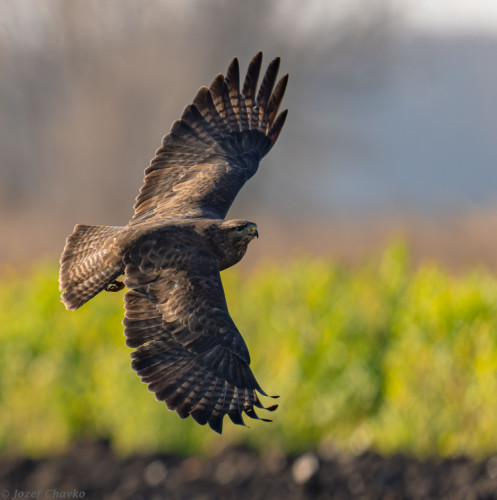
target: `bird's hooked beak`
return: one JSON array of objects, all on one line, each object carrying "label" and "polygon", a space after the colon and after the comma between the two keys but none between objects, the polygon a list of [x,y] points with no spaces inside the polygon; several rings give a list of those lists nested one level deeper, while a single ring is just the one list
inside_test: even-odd
[{"label": "bird's hooked beak", "polygon": [[258,238],[259,236],[258,229],[257,231],[257,226],[254,224],[250,224],[246,227],[245,232],[246,235],[254,237],[254,236]]}]

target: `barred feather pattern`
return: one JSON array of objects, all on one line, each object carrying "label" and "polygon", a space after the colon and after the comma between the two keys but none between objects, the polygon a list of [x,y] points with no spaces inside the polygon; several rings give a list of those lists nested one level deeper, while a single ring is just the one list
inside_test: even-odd
[{"label": "barred feather pattern", "polygon": [[178,217],[190,218],[197,217],[224,218],[236,195],[247,180],[254,175],[263,156],[267,154],[277,140],[284,124],[287,112],[278,113],[288,80],[288,75],[283,76],[275,86],[281,59],[277,58],[270,62],[257,94],[257,87],[262,61],[262,53],[259,52],[250,62],[242,90],[240,91],[239,65],[236,57],[230,65],[226,77],[219,73],[209,88],[203,87],[199,90],[192,104],[186,107],[180,120],[173,123],[171,130],[164,138],[161,146],[145,171],[144,183],[136,200],[135,213],[130,224],[139,224],[145,220]]},{"label": "barred feather pattern", "polygon": [[73,232],[68,238],[60,260],[59,289],[62,293],[61,298],[67,309],[74,310],[80,307],[103,289],[123,272],[122,250],[116,239],[123,231],[124,227],[114,226],[104,226],[76,225]]},{"label": "barred feather pattern", "polygon": [[[125,284],[130,289],[125,296],[125,316],[124,323],[127,346],[134,348],[132,367],[159,401],[165,401],[169,410],[175,410],[182,419],[190,415],[199,423],[207,424],[218,433],[222,432],[223,417],[227,415],[236,424],[244,425],[243,413],[252,418],[266,420],[256,414],[254,407],[263,408],[256,392],[266,395],[257,382],[249,366],[250,360],[248,349],[229,314],[220,278],[218,259],[209,246],[191,230],[178,228],[173,233],[168,227],[141,238],[125,256],[126,277]],[[276,406],[265,408],[272,411]],[[150,251],[159,248],[161,252]]]}]

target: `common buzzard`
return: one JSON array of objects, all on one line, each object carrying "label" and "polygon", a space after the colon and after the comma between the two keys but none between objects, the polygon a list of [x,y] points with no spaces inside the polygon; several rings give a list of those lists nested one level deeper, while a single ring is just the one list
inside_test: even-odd
[{"label": "common buzzard", "polygon": [[[240,188],[257,171],[260,161],[274,145],[282,129],[288,111],[278,114],[289,76],[283,76],[275,86],[280,61],[278,57],[270,63],[256,95],[262,57],[261,51],[250,62],[243,87],[240,93],[238,59],[232,61],[225,77],[219,73],[209,88],[201,87],[191,104],[186,107],[180,120],[175,121],[145,172],[144,183],[136,200],[133,217],[126,226],[102,226],[76,225],[66,244],[60,260],[60,289],[66,309],[75,310],[103,290],[117,291],[125,285],[116,279],[124,272],[126,285],[124,326],[127,346],[137,349],[132,353],[132,367],[159,401],[163,401],[182,418],[190,415],[200,424],[208,423],[214,431],[221,433],[223,418],[226,413],[234,423],[245,425],[241,413],[259,419],[253,407],[263,408],[256,391],[266,396],[249,368],[250,356],[246,345],[229,314],[219,272],[239,262],[245,253],[249,242],[258,235],[256,223],[246,220],[223,220]],[[276,405],[265,409],[274,411]]]}]

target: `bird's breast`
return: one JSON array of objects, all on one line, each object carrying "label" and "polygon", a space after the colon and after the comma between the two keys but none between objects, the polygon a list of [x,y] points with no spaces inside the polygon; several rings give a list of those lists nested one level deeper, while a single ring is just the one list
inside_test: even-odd
[{"label": "bird's breast", "polygon": [[242,259],[245,254],[247,247],[247,243],[228,247],[224,247],[221,249],[221,253],[219,261],[219,270],[221,271],[230,267],[238,263]]}]

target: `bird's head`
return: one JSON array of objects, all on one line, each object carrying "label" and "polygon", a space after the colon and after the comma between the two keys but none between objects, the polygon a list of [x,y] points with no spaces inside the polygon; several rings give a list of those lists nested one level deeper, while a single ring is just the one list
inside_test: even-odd
[{"label": "bird's head", "polygon": [[259,236],[257,225],[253,222],[246,220],[240,219],[231,220],[223,221],[222,226],[226,233],[229,239],[234,243],[238,241],[243,241],[247,243],[255,237]]},{"label": "bird's head", "polygon": [[215,244],[219,254],[221,256],[220,263],[220,269],[224,269],[233,265],[240,261],[246,251],[249,242],[258,236],[257,225],[253,222],[246,220],[228,220],[220,222],[216,224],[217,230],[216,242]]}]

